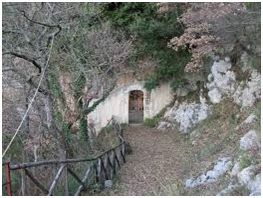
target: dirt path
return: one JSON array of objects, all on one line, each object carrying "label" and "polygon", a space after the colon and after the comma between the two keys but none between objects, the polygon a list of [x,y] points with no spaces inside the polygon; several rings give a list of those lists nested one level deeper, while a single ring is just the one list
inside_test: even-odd
[{"label": "dirt path", "polygon": [[[183,135],[176,131],[161,131],[143,126],[129,126],[124,131],[124,137],[131,145],[133,152],[131,155],[127,155],[127,163],[122,166],[117,176],[112,189],[102,191],[99,195],[142,195],[189,195],[187,196],[197,195],[208,196],[215,195],[229,185],[229,174],[226,174],[218,179],[215,183],[198,187],[193,189],[184,189],[185,180],[189,178],[200,174],[213,168],[215,162],[222,157],[232,157],[237,158],[239,155],[239,142],[241,138],[248,131],[245,129],[236,130],[237,120],[233,120],[233,115],[238,114],[239,108],[230,101],[226,101],[213,107],[213,115],[195,128],[196,132],[191,135]],[[240,121],[245,120],[250,113],[248,112],[241,115]]]},{"label": "dirt path", "polygon": [[180,180],[189,174],[189,172],[192,168],[192,164],[186,159],[191,159],[189,155],[192,155],[189,149],[189,142],[180,134],[174,131],[160,131],[142,126],[129,126],[124,133],[124,137],[131,145],[133,152],[131,155],[127,155],[127,163],[123,165],[118,175],[118,178],[112,189],[103,191],[101,195],[124,195],[128,196],[139,195],[177,195],[181,194],[180,189]]}]

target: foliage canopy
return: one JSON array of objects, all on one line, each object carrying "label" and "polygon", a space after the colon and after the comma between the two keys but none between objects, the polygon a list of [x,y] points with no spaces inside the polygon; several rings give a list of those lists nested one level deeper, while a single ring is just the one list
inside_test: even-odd
[{"label": "foliage canopy", "polygon": [[[161,81],[167,81],[171,80],[174,82],[182,77],[184,72],[183,69],[184,67],[190,59],[190,55],[185,49],[177,52],[167,47],[167,43],[172,37],[182,35],[185,26],[178,22],[178,19],[183,12],[183,8],[182,4],[178,4],[174,10],[163,15],[159,13],[157,4],[151,3],[111,3],[107,4],[104,4],[102,8],[102,12],[105,19],[110,20],[113,25],[117,27],[125,30],[127,34],[130,34],[136,38],[135,53],[132,58],[136,65],[140,59],[144,57],[151,57],[157,64],[153,74],[146,79],[145,87],[150,90],[158,86]],[[172,85],[177,86],[176,82],[171,84]]]}]

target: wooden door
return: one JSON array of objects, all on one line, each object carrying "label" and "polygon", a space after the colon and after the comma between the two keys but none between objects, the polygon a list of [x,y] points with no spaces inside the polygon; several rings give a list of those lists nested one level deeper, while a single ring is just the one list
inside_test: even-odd
[{"label": "wooden door", "polygon": [[129,97],[129,123],[142,123],[143,121],[143,112],[144,108],[143,103],[143,92],[139,90],[134,90],[130,92]]}]

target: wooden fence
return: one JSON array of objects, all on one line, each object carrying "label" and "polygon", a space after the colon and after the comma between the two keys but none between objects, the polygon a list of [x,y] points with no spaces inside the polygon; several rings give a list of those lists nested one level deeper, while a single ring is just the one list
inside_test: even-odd
[{"label": "wooden fence", "polygon": [[[122,164],[126,162],[125,157],[125,148],[126,143],[122,136],[122,130],[119,124],[117,124],[113,119],[107,124],[112,123],[117,133],[120,140],[120,143],[116,146],[106,151],[95,157],[91,158],[68,159],[62,160],[52,160],[35,162],[31,162],[19,164],[10,165],[10,162],[3,163],[3,166],[5,166],[6,174],[6,182],[2,185],[6,187],[7,195],[12,195],[12,183],[10,175],[10,171],[22,170],[24,173],[41,192],[45,195],[55,195],[55,189],[58,184],[61,180],[61,176],[66,173],[71,175],[79,184],[75,191],[74,195],[76,196],[81,195],[81,192],[86,191],[91,183],[98,183],[104,185],[104,180],[111,180],[115,176],[117,172],[120,168]],[[45,186],[38,178],[36,178],[30,169],[34,167],[47,166],[51,166],[56,164],[59,168],[49,186]],[[88,164],[84,174],[81,178],[77,172],[73,170],[72,166],[81,162]],[[63,194],[68,196],[68,191]]]}]

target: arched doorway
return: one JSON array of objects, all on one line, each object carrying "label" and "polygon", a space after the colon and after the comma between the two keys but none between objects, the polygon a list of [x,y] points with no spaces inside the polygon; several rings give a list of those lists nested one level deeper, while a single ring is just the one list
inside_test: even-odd
[{"label": "arched doorway", "polygon": [[129,123],[142,123],[143,121],[143,113],[144,109],[143,102],[143,91],[137,90],[132,90],[134,91],[130,91],[129,96]]}]

